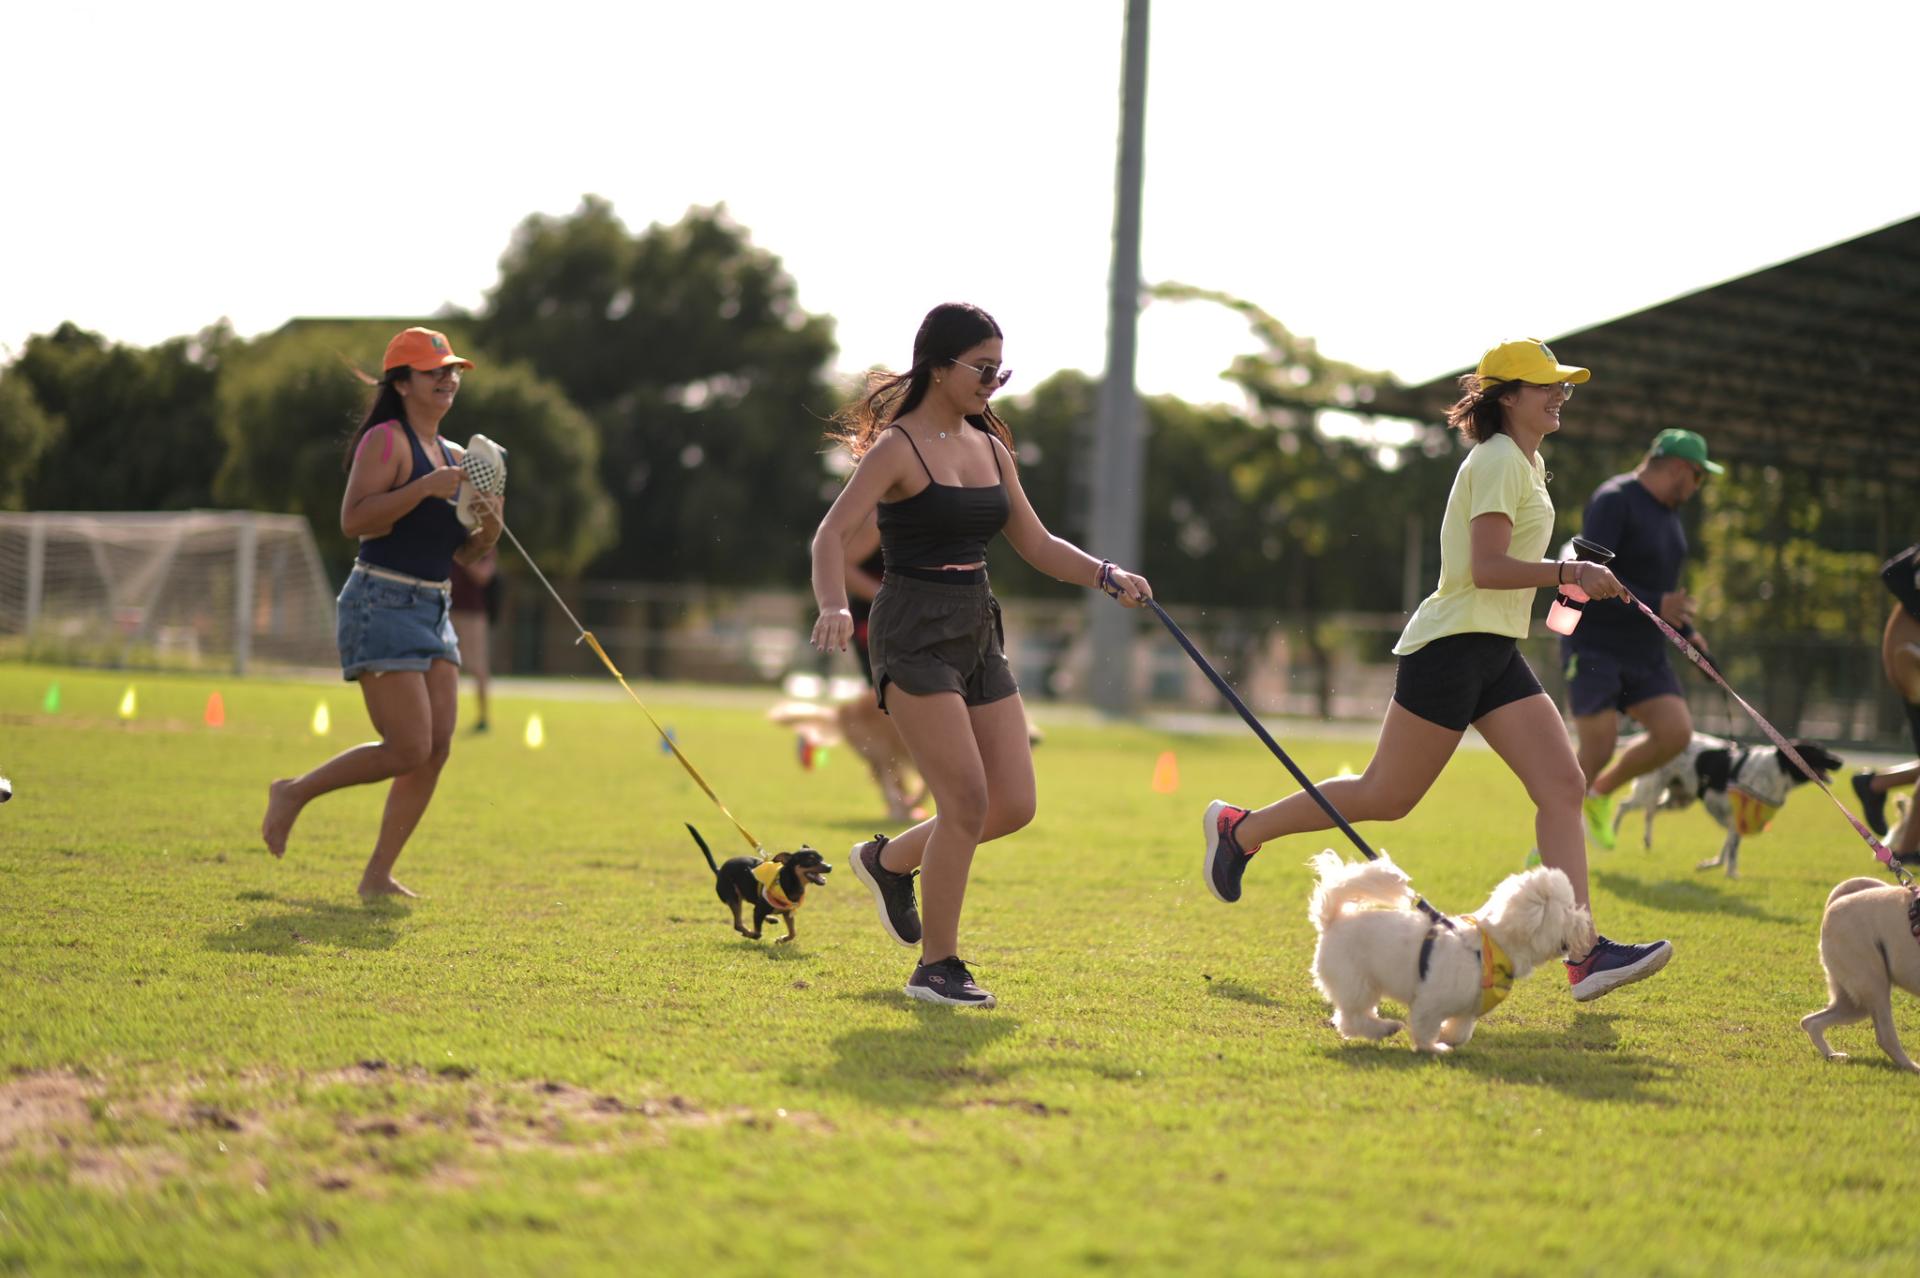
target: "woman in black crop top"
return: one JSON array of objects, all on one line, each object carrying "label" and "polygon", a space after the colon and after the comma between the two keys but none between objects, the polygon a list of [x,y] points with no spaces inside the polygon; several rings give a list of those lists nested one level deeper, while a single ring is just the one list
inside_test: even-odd
[{"label": "woman in black crop top", "polygon": [[261,833],[272,855],[281,857],[294,822],[307,802],[335,789],[393,779],[376,843],[359,885],[363,898],[416,895],[392,878],[392,868],[432,797],[454,733],[460,654],[451,621],[451,566],[456,559],[469,564],[492,548],[500,535],[501,500],[471,531],[458,520],[453,502],[461,482],[460,449],[441,438],[439,428],[471,363],[455,354],[442,333],[411,327],[391,340],[370,409],[347,449],[348,477],[341,512],[342,533],[360,538],[360,554],[337,603],[337,633],[344,677],[359,684],[371,721],[382,739],[346,750],[303,776],[273,781]]},{"label": "woman in black crop top", "polygon": [[[820,650],[845,650],[853,630],[844,566],[848,541],[877,513],[886,568],[868,631],[873,684],[937,802],[937,816],[891,839],[883,835],[852,849],[854,873],[875,895],[883,926],[896,941],[922,950],[904,993],[921,1001],[991,1008],[994,996],[979,988],[958,955],[958,928],[974,848],[1025,826],[1034,814],[1036,794],[1025,712],[1002,648],[1000,609],[985,580],[985,547],[1001,531],[1024,560],[1057,579],[1102,588],[1126,606],[1138,606],[1152,595],[1147,580],[1091,556],[1047,531],[1026,499],[1013,458],[1011,433],[989,402],[1003,383],[1001,328],[979,307],[946,303],[928,314],[915,338],[912,367],[903,375],[873,374],[868,393],[841,412],[836,438],[852,452],[857,468],[812,540],[812,580],[820,613],[811,637]],[[915,903],[916,870],[926,893],[924,925]]]}]

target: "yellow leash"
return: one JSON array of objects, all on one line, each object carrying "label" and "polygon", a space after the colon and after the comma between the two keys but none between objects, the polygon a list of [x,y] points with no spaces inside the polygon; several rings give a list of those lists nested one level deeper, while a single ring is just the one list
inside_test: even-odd
[{"label": "yellow leash", "polygon": [[580,639],[588,645],[645,715],[663,742],[697,785],[734,826],[757,854],[763,857],[767,855],[763,846],[731,812],[702,775],[694,766],[633,690],[594,635],[581,624],[523,546],[505,524],[502,512],[488,495],[481,498],[493,507],[493,513],[500,522],[502,530],[579,633]]}]

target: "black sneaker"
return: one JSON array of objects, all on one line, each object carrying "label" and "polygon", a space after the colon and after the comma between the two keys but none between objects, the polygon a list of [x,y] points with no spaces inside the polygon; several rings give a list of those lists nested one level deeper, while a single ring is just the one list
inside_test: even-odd
[{"label": "black sneaker", "polygon": [[1870,785],[1876,773],[1870,769],[1862,769],[1854,774],[1851,779],[1852,786],[1861,803],[1862,813],[1867,824],[1876,836],[1885,838],[1889,832],[1886,817],[1886,792],[1874,792]]},{"label": "black sneaker", "polygon": [[995,996],[977,986],[965,962],[956,957],[950,957],[936,962],[918,964],[903,991],[908,997],[932,1003],[956,1006],[991,1008],[995,1006]]},{"label": "black sneaker", "polygon": [[1217,800],[1208,805],[1203,822],[1205,843],[1204,877],[1214,895],[1224,903],[1236,902],[1241,897],[1241,881],[1247,861],[1259,850],[1260,844],[1246,850],[1239,842],[1234,831],[1247,815],[1247,810]]},{"label": "black sneaker", "polygon": [[915,894],[914,879],[918,871],[898,873],[887,870],[881,865],[880,854],[889,839],[884,835],[876,835],[873,840],[855,845],[851,850],[849,860],[857,879],[868,887],[876,899],[883,928],[896,942],[905,946],[919,945],[922,934]]},{"label": "black sneaker", "polygon": [[1590,1001],[1620,987],[1652,976],[1666,965],[1673,953],[1671,944],[1664,940],[1646,944],[1617,943],[1598,936],[1594,947],[1580,963],[1566,962],[1572,995],[1576,1001]]}]

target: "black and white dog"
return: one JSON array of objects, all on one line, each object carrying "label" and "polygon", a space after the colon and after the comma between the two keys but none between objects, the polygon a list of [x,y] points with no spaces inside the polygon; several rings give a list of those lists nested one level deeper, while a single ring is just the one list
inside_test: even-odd
[{"label": "black and white dog", "polygon": [[[1651,849],[1654,817],[1658,811],[1684,808],[1699,800],[1709,815],[1728,833],[1719,855],[1696,866],[1706,870],[1724,865],[1729,878],[1738,877],[1737,860],[1742,836],[1762,832],[1793,788],[1809,780],[1777,746],[1747,746],[1696,731],[1682,752],[1659,768],[1636,779],[1629,796],[1618,804],[1613,822],[1616,832],[1629,809],[1645,810],[1644,847]],[[1844,761],[1815,741],[1793,738],[1791,745],[1825,782]]]}]

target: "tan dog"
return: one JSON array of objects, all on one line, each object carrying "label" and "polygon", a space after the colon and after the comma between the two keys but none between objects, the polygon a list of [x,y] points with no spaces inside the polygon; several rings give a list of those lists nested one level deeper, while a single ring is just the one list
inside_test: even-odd
[{"label": "tan dog", "polygon": [[1830,992],[1830,1006],[1803,1018],[1800,1025],[1827,1060],[1847,1060],[1846,1054],[1832,1050],[1825,1039],[1826,1028],[1872,1017],[1879,1046],[1902,1070],[1920,1072],[1904,1051],[1892,1020],[1891,990],[1894,986],[1920,996],[1920,896],[1910,889],[1868,877],[1855,877],[1838,884],[1827,900],[1821,926],[1820,953]]}]

